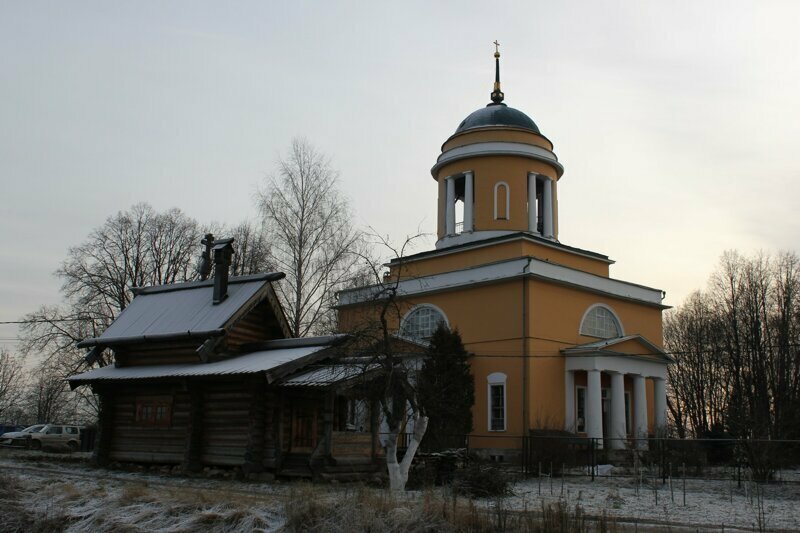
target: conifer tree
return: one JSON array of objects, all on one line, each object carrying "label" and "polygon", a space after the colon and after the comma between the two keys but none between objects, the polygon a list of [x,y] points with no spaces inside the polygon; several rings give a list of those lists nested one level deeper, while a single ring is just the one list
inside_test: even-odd
[{"label": "conifer tree", "polygon": [[474,381],[468,362],[469,353],[465,350],[458,330],[452,332],[441,322],[430,339],[430,344],[423,367],[418,377],[418,387],[421,406],[429,420],[428,429],[425,437],[424,448],[429,451],[437,451],[448,448],[463,446],[463,437],[472,431],[472,408],[474,404]]}]

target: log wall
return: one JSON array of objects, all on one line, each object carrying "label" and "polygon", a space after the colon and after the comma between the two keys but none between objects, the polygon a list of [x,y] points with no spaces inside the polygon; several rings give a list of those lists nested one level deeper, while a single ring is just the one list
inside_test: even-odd
[{"label": "log wall", "polygon": [[235,351],[245,344],[283,338],[283,334],[279,324],[268,302],[265,300],[260,303],[251,311],[245,315],[235,323],[226,336],[227,347],[232,351]]},{"label": "log wall", "polygon": [[239,380],[230,382],[206,382],[203,387],[203,413],[202,418],[203,430],[201,460],[205,465],[234,466],[243,464],[249,441],[250,415],[252,393],[243,377]]},{"label": "log wall", "polygon": [[[112,407],[114,415],[110,439],[110,459],[115,461],[173,464],[179,464],[183,462],[190,406],[188,392],[180,391],[176,385],[146,386],[138,386],[122,385],[114,389]],[[169,427],[149,427],[136,422],[136,406],[137,398],[150,396],[172,396],[171,423]]]}]

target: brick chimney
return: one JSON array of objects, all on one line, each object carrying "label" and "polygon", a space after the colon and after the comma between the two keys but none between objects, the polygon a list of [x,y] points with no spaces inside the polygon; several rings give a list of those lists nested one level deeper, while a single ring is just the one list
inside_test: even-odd
[{"label": "brick chimney", "polygon": [[226,239],[221,239],[214,241],[213,249],[214,271],[213,304],[219,304],[227,298],[229,271],[233,253],[233,237]]}]

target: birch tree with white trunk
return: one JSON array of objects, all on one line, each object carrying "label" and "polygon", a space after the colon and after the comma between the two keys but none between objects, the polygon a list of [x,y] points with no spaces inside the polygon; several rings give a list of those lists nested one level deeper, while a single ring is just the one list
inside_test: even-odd
[{"label": "birch tree with white trunk", "polygon": [[358,264],[362,235],[353,225],[349,205],[338,189],[338,175],[327,158],[304,139],[294,139],[287,155],[279,160],[277,174],[268,178],[266,186],[257,196],[269,242],[270,262],[277,270],[285,273],[285,278],[278,284],[277,291],[295,337],[325,333],[335,330],[335,313],[333,309],[336,293],[353,274]]}]

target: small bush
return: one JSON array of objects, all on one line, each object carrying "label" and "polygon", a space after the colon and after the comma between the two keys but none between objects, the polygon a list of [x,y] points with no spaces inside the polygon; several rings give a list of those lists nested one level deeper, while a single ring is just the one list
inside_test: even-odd
[{"label": "small bush", "polygon": [[496,466],[488,464],[475,463],[456,473],[453,483],[453,490],[458,494],[474,497],[490,497],[505,496],[511,493],[508,474]]},{"label": "small bush", "polygon": [[528,461],[534,475],[538,475],[540,466],[542,473],[549,475],[563,475],[562,468],[567,468],[585,465],[590,448],[589,440],[577,437],[572,433],[563,430],[545,429],[535,429],[530,431],[530,445]]}]

